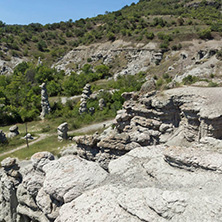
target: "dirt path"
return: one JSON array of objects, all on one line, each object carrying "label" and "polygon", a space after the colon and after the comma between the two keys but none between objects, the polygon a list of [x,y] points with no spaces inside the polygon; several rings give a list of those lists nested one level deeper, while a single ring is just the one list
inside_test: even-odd
[{"label": "dirt path", "polygon": [[[89,125],[76,130],[70,131],[67,133],[87,133],[89,132],[98,130],[104,127],[107,127],[113,124],[114,122],[114,120],[107,120],[102,122]],[[39,138],[31,142],[29,142],[30,147],[31,145],[36,143],[50,136],[55,135],[57,134],[55,133],[51,134],[38,134]],[[5,155],[9,154],[22,149],[27,147],[26,144],[25,144],[6,152],[0,154],[0,158],[1,157]]]},{"label": "dirt path", "polygon": [[114,120],[107,120],[109,121],[105,121],[98,123],[93,124],[79,129],[68,132],[71,133],[89,133],[87,132],[95,131],[104,127],[107,127],[113,124],[114,122]]}]

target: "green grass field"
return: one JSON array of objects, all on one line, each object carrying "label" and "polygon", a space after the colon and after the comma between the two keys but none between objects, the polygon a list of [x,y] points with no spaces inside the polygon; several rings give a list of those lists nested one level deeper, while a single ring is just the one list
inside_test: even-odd
[{"label": "green grass field", "polygon": [[38,152],[47,151],[53,153],[54,155],[58,155],[62,148],[72,142],[70,141],[66,141],[58,142],[57,137],[56,135],[48,137],[47,138],[36,143],[32,145],[28,148],[25,148],[14,152],[10,154],[5,155],[1,157],[0,156],[0,161],[10,156],[11,157],[15,157],[21,160],[28,159],[35,153]]}]

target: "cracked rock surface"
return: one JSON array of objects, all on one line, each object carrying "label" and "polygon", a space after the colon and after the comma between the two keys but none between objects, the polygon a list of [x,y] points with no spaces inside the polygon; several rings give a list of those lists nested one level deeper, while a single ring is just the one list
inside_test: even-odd
[{"label": "cracked rock surface", "polygon": [[130,221],[134,222],[164,222],[168,221],[177,222],[191,221],[198,222],[221,221],[222,215],[222,139],[221,125],[222,121],[222,103],[219,98],[222,93],[222,88],[206,88],[186,87],[177,89],[168,90],[160,93],[152,92],[139,94],[125,93],[124,97],[127,98],[122,110],[117,113],[115,128],[107,128],[102,134],[98,134],[74,137],[76,144],[73,145],[73,149],[60,158],[54,157],[50,152],[42,152],[34,154],[30,161],[20,162],[13,158],[7,158],[1,162],[0,177],[0,222],[71,222],[75,221],[84,222],[126,222]]}]

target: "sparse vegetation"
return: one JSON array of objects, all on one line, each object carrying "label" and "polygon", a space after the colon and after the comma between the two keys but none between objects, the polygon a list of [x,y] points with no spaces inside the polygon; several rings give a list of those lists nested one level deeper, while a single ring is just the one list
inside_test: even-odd
[{"label": "sparse vegetation", "polygon": [[[188,38],[195,31],[198,36],[203,39],[212,39],[212,32],[221,32],[222,16],[220,12],[221,0],[215,0],[215,4],[208,4],[207,1],[200,1],[198,7],[189,6],[192,0],[182,0],[178,2],[177,0],[158,0],[152,1],[140,0],[137,4],[133,4],[123,7],[120,11],[106,13],[103,15],[99,15],[93,18],[81,19],[74,22],[71,20],[64,22],[42,25],[38,23],[32,23],[28,25],[7,25],[1,21],[0,30],[0,43],[2,48],[7,47],[8,51],[7,55],[3,53],[0,54],[1,58],[6,59],[6,55],[22,56],[26,56],[37,59],[37,54],[47,59],[47,63],[52,63],[57,57],[62,55],[73,47],[102,41],[106,40],[113,41],[117,39],[124,39],[132,41],[139,41],[146,42],[159,37],[158,33],[165,33],[162,45],[162,48],[166,48],[168,42],[178,38],[182,32],[184,38]],[[166,30],[171,27],[176,27],[177,31],[172,34]],[[188,32],[184,32],[188,27],[193,25],[196,27]]]}]

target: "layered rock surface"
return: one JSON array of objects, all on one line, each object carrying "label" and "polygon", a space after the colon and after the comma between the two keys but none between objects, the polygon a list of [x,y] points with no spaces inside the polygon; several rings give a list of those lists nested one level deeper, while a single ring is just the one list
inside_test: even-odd
[{"label": "layered rock surface", "polygon": [[208,88],[186,87],[168,90],[158,93],[155,91],[140,94],[128,93],[123,94],[126,100],[123,106],[123,110],[121,110],[117,113],[116,120],[115,129],[110,128],[104,131],[101,135],[95,134],[92,136],[82,136],[74,138],[77,145],[76,150],[79,156],[91,160],[99,162],[102,167],[106,169],[110,160],[118,157],[139,146],[145,146],[159,144],[166,144],[170,146],[179,145],[189,147],[191,144],[196,147],[201,146],[206,149],[217,148],[221,146],[222,131],[220,129],[222,122],[222,106],[221,102],[218,98],[222,92],[222,88]]},{"label": "layered rock surface", "polygon": [[222,171],[222,134],[220,129],[222,114],[222,105],[219,96],[222,92],[222,88],[207,88],[186,87],[159,92],[152,92],[140,94],[128,93],[123,95],[126,99],[123,109],[117,114],[115,128],[107,128],[101,135],[81,136],[75,138],[77,145],[72,147],[72,151],[64,152],[65,156],[58,159],[48,152],[37,153],[31,158],[31,162],[21,162],[19,167],[15,159],[7,159],[2,162],[2,168],[0,174],[0,213],[0,221],[19,222],[48,222],[97,221],[101,222],[150,221],[195,221],[199,222],[206,221],[221,221],[222,213],[221,189]]}]

